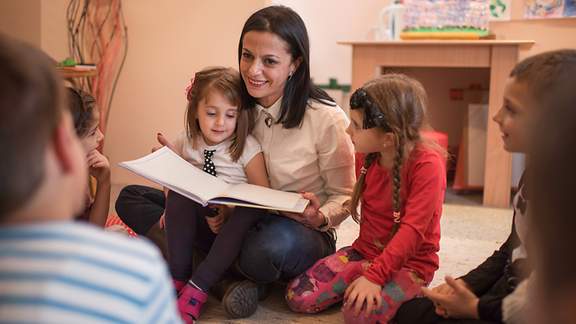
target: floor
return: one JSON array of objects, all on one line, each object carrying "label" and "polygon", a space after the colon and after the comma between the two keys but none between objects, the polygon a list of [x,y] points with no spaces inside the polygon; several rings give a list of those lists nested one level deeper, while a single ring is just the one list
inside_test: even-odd
[{"label": "floor", "polygon": [[[441,221],[441,228],[442,232],[440,256],[440,267],[436,274],[431,286],[441,283],[445,275],[449,274],[455,276],[462,275],[480,263],[503,243],[509,233],[512,217],[512,209],[505,209],[485,208],[481,206],[481,194],[476,192],[458,193],[448,190]],[[249,318],[234,320],[228,319],[218,300],[211,297],[205,307],[199,323],[253,324],[258,323],[279,323],[321,324],[326,323],[335,324],[343,322],[338,305],[317,315],[295,314],[288,309],[284,302],[283,295],[283,287],[276,286],[269,297],[261,302],[256,313]],[[358,227],[350,217],[338,228],[338,238],[337,247],[349,246],[357,236]],[[115,201],[120,188],[112,186],[112,201]]]}]

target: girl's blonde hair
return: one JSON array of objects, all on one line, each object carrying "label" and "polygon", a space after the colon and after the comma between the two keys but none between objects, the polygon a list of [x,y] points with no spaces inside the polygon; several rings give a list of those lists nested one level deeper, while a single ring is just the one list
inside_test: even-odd
[{"label": "girl's blonde hair", "polygon": [[[423,141],[420,135],[420,131],[427,126],[426,109],[427,95],[422,85],[418,81],[402,74],[387,74],[368,82],[354,92],[350,101],[350,109],[362,109],[363,115],[363,123],[362,128],[367,129],[377,127],[394,135],[396,151],[392,170],[393,190],[393,203],[395,223],[390,238],[397,229],[400,220],[401,200],[400,194],[401,186],[401,171],[405,158],[405,146],[410,143],[416,144]],[[359,223],[360,219],[357,209],[364,187],[367,170],[380,154],[378,153],[368,153],[365,158],[360,174],[352,195],[351,206],[351,212],[354,220]],[[436,145],[429,143],[436,149]]]},{"label": "girl's blonde hair", "polygon": [[253,125],[253,118],[252,111],[243,107],[240,93],[241,81],[239,73],[235,70],[231,68],[221,67],[208,67],[196,73],[187,94],[188,103],[186,113],[186,128],[188,138],[192,140],[192,145],[195,150],[198,146],[198,140],[201,136],[201,132],[197,118],[198,116],[198,104],[207,97],[210,91],[217,91],[227,99],[230,104],[238,107],[236,128],[229,151],[233,161],[237,161],[242,154],[246,140],[252,129]]}]

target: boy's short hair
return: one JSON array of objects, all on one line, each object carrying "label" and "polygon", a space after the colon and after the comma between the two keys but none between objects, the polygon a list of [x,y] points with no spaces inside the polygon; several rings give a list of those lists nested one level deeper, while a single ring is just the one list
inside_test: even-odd
[{"label": "boy's short hair", "polygon": [[527,83],[534,97],[539,98],[546,94],[550,87],[554,87],[557,82],[557,78],[568,68],[573,67],[576,63],[576,50],[572,49],[562,49],[560,50],[550,51],[542,53],[526,58],[517,64],[510,73],[510,77],[514,78],[518,81]]},{"label": "boy's short hair", "polygon": [[61,118],[63,103],[63,92],[61,88],[61,81],[53,67],[53,60],[36,48],[0,34],[0,147],[2,154],[0,161],[0,221],[9,213],[23,206],[40,186],[44,178],[45,168],[44,158],[47,147]]}]

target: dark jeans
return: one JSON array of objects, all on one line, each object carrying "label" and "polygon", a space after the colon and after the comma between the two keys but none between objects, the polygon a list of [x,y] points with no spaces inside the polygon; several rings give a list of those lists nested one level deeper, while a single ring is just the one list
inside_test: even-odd
[{"label": "dark jeans", "polygon": [[[236,269],[249,279],[259,283],[270,283],[278,280],[287,281],[302,273],[310,267],[318,260],[335,252],[335,238],[333,234],[325,232],[318,232],[290,219],[274,214],[266,214],[246,233],[236,264]],[[157,223],[164,210],[164,196],[162,191],[148,187],[136,185],[124,187],[116,203],[116,210],[122,220],[137,233],[146,232],[153,224]],[[205,252],[209,251],[211,244],[195,244],[198,248]],[[195,242],[213,242],[214,237],[198,238]],[[212,233],[200,229],[199,233]],[[253,210],[256,214],[261,211]]]},{"label": "dark jeans", "polygon": [[244,242],[237,261],[237,269],[246,277],[258,283],[270,283],[276,281],[288,281],[307,270],[318,260],[335,252],[335,238],[333,234],[328,232],[319,232],[288,218],[274,214],[267,214],[249,231]]},{"label": "dark jeans", "polygon": [[122,189],[115,204],[116,211],[120,219],[135,232],[140,235],[145,235],[151,229],[153,225],[157,224],[161,216],[164,212],[165,204],[165,197],[163,191],[150,187],[138,185],[129,185]]},{"label": "dark jeans", "polygon": [[[253,225],[262,217],[266,215],[266,211],[240,207],[236,207],[217,235],[211,231],[206,221],[206,216],[211,214],[211,209],[201,205],[177,193],[170,191],[167,198],[165,219],[168,243],[168,260],[169,268],[174,279],[184,281],[190,279],[203,290],[207,291],[216,283],[237,257],[246,234]],[[208,254],[195,270],[190,278],[193,268],[193,257],[194,251],[193,246]]]},{"label": "dark jeans", "polygon": [[471,319],[467,320],[455,319],[445,319],[435,313],[435,307],[431,300],[427,298],[415,298],[403,304],[398,310],[394,319],[394,323],[399,324],[495,324],[498,322],[492,322],[488,321]]}]

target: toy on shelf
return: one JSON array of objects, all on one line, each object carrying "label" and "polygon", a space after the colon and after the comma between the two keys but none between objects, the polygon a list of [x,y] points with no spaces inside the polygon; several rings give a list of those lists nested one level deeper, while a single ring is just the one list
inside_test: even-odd
[{"label": "toy on shelf", "polygon": [[404,28],[400,36],[403,39],[477,39],[489,37],[488,23],[490,16],[490,0],[404,0]]}]

